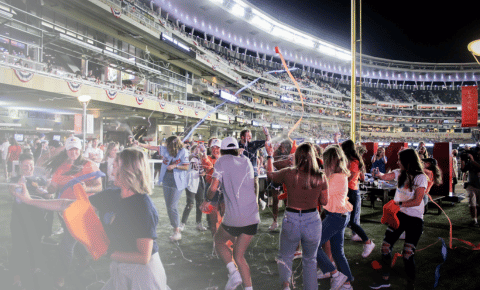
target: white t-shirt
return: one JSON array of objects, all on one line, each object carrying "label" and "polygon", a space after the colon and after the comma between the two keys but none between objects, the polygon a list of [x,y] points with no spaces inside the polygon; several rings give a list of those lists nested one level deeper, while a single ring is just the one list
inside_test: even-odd
[{"label": "white t-shirt", "polygon": [[115,180],[115,176],[113,174],[113,165],[115,158],[109,157],[107,159],[107,171],[108,181],[110,182]]},{"label": "white t-shirt", "polygon": [[2,159],[5,160],[6,160],[8,153],[8,148],[10,145],[8,141],[4,142],[0,147],[1,152],[2,150]]},{"label": "white t-shirt", "polygon": [[[401,201],[403,202],[412,199],[417,188],[422,188],[422,187],[426,189],[428,184],[428,177],[424,174],[418,174],[414,179],[414,183],[411,192],[408,187],[399,188],[398,185],[395,194],[394,201]],[[400,207],[400,211],[409,216],[416,217],[423,219],[424,209],[425,204],[423,198],[419,206],[411,207]],[[399,181],[398,180],[401,170],[397,169],[393,171],[395,174],[395,180]]]},{"label": "white t-shirt", "polygon": [[213,177],[218,178],[221,184],[220,187],[225,199],[225,212],[222,223],[227,226],[238,227],[242,227],[260,223],[257,200],[254,187],[254,172],[253,167],[249,159],[243,155],[239,156],[227,155],[223,155],[215,162]]}]

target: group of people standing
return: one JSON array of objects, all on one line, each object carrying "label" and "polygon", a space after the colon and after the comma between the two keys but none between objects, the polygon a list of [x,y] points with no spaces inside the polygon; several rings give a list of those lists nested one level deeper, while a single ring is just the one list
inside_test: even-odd
[{"label": "group of people standing", "polygon": [[[12,224],[31,216],[49,211],[62,212],[74,202],[75,197],[70,188],[80,183],[97,212],[111,243],[108,253],[111,263],[110,269],[111,277],[103,289],[168,289],[165,272],[158,253],[156,227],[158,223],[158,214],[151,200],[150,172],[146,154],[141,148],[157,151],[163,159],[158,181],[162,185],[168,215],[173,231],[170,241],[178,242],[191,210],[196,203],[196,229],[206,230],[202,223],[202,211],[207,214],[215,249],[227,267],[228,279],[225,289],[236,289],[242,282],[246,290],[253,289],[249,266],[244,255],[260,223],[257,162],[257,149],[265,146],[267,177],[274,184],[284,186],[286,194],[286,207],[281,229],[278,265],[282,290],[292,289],[292,261],[300,244],[302,251],[303,277],[304,289],[318,289],[318,277],[330,277],[330,289],[352,289],[351,283],[354,279],[344,252],[345,227],[351,227],[355,239],[363,242],[362,257],[367,258],[376,246],[359,224],[361,198],[357,183],[364,178],[365,165],[352,140],[340,142],[335,134],[335,144],[328,146],[321,155],[312,143],[303,143],[294,150],[284,141],[276,149],[266,129],[263,129],[267,140],[253,141],[250,130],[242,131],[240,140],[231,137],[210,140],[208,146],[198,144],[187,150],[178,135],[166,139],[165,146],[152,146],[135,142],[129,147],[120,152],[117,144],[109,144],[103,157],[96,159],[95,151],[84,156],[80,140],[75,137],[68,138],[64,150],[44,165],[52,175],[50,183],[42,188],[37,181],[34,188],[28,178],[33,172],[33,158],[21,155],[21,173],[16,185],[11,185],[11,192],[17,200],[12,213]],[[415,150],[405,149],[399,152],[399,169],[389,173],[373,172],[379,179],[399,181],[394,201],[400,207],[399,218],[401,225],[398,229],[387,228],[381,250],[384,275],[370,288],[377,289],[389,287],[391,256],[393,245],[404,231],[406,235],[403,257],[409,285],[413,286],[415,279],[414,252],[423,230],[424,196],[429,187],[423,164]],[[54,284],[57,289],[64,287],[66,276],[71,265],[77,242],[69,232],[68,225],[63,224],[65,231],[59,248],[62,264]],[[183,190],[187,191],[187,204],[182,216],[177,209]],[[379,167],[386,164],[386,158],[379,153],[374,161]],[[19,268],[14,282],[19,285],[26,274]],[[22,239],[22,229],[15,234],[12,225],[12,239]],[[287,159],[285,166],[274,167]],[[434,161],[427,164],[435,169]],[[88,256],[83,248],[82,258]],[[438,177],[438,172],[433,170],[434,176]]]}]

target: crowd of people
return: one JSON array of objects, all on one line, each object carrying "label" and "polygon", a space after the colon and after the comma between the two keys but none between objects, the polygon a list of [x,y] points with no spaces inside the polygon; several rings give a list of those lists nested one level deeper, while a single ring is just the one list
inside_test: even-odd
[{"label": "crowd of people", "polygon": [[[158,211],[149,196],[152,192],[150,171],[147,160],[154,151],[162,161],[156,183],[162,186],[167,214],[173,231],[169,240],[175,243],[182,239],[191,210],[195,207],[196,213],[195,224],[198,231],[211,230],[213,247],[225,264],[228,272],[228,280],[225,289],[235,289],[243,283],[244,289],[254,289],[245,253],[258,227],[267,196],[271,197],[273,222],[268,230],[274,231],[279,225],[277,219],[280,198],[285,204],[277,263],[281,287],[285,290],[292,288],[292,260],[299,255],[303,261],[303,289],[318,289],[318,279],[330,279],[330,289],[352,289],[353,276],[344,250],[345,228],[351,228],[352,240],[363,244],[362,257],[367,258],[377,246],[360,224],[361,199],[358,185],[365,177],[367,167],[364,163],[365,148],[357,145],[351,140],[339,141],[340,133],[334,135],[333,144],[324,148],[308,142],[297,144],[287,140],[272,141],[268,130],[264,128],[265,140],[252,140],[251,130],[245,129],[238,140],[230,136],[223,139],[211,138],[207,143],[183,141],[177,135],[167,138],[164,145],[156,146],[142,143],[129,136],[126,147],[113,142],[101,147],[95,138],[84,152],[80,139],[71,136],[55,152],[35,154],[42,151],[42,135],[35,143],[39,144],[37,149],[21,148],[18,152],[19,170],[14,177],[10,176],[10,192],[16,198],[12,205],[11,234],[14,247],[11,254],[13,282],[20,289],[30,289],[25,280],[43,267],[39,245],[52,236],[53,212],[64,213],[79,197],[79,187],[96,210],[110,243],[107,255],[111,260],[110,271],[111,277],[102,289],[168,289],[166,276],[158,251],[157,238]],[[381,247],[383,273],[370,287],[376,289],[390,287],[390,269],[393,244],[405,234],[403,257],[409,290],[414,289],[416,269],[414,259],[415,249],[422,235],[424,207],[428,201],[425,197],[433,184],[442,184],[441,172],[436,161],[430,154],[422,141],[416,149],[402,148],[398,154],[398,170],[388,171],[384,148],[380,148],[371,156],[372,175],[383,180],[396,180],[398,185],[393,202],[399,207],[398,218],[401,226],[388,225]],[[61,219],[63,234],[58,248],[59,264],[52,281],[55,289],[62,289],[74,255],[84,267],[90,263],[88,247],[80,247],[69,221]],[[480,150],[469,149],[460,154],[461,169],[468,174],[468,193],[473,224],[478,227],[477,214],[479,195]],[[268,190],[260,192],[258,177],[264,171],[268,179]],[[182,214],[178,206],[185,190],[187,202]],[[43,175],[35,174],[37,167],[44,167]],[[7,156],[16,152],[15,143],[11,140],[13,145]],[[207,227],[202,224],[205,218]]]}]

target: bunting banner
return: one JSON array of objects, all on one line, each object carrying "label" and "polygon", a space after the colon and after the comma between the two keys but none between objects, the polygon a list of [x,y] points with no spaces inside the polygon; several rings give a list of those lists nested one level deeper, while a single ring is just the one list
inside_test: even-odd
[{"label": "bunting banner", "polygon": [[119,18],[120,18],[122,13],[120,12],[122,11],[113,7],[111,7],[111,11],[114,17]]},{"label": "bunting banner", "polygon": [[181,113],[183,113],[184,109],[184,107],[182,106],[178,106],[178,111]]},{"label": "bunting banner", "polygon": [[106,89],[105,91],[107,96],[110,100],[114,100],[116,97],[118,93],[118,92],[113,90],[111,91]]},{"label": "bunting banner", "polygon": [[134,98],[136,98],[136,101],[138,105],[142,105],[144,103],[145,99],[146,98],[138,96]]},{"label": "bunting banner", "polygon": [[67,81],[68,86],[72,92],[78,92],[81,88],[82,84],[77,82],[69,81]]},{"label": "bunting banner", "polygon": [[33,78],[34,74],[33,72],[25,71],[23,70],[13,69],[15,74],[20,81],[23,82],[27,82],[31,80]]},{"label": "bunting banner", "polygon": [[164,102],[160,102],[159,104],[161,109],[164,110],[166,105],[166,102],[162,101]]},{"label": "bunting banner", "polygon": [[462,89],[462,127],[477,127],[478,111],[478,86],[463,86]]}]

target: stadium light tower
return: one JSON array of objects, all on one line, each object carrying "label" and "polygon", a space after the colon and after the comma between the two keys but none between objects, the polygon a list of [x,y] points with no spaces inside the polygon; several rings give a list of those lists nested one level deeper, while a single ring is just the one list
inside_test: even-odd
[{"label": "stadium light tower", "polygon": [[480,56],[480,39],[478,40],[476,40],[469,43],[467,47],[469,51],[470,51],[477,62],[479,65],[480,63],[477,57]]}]

